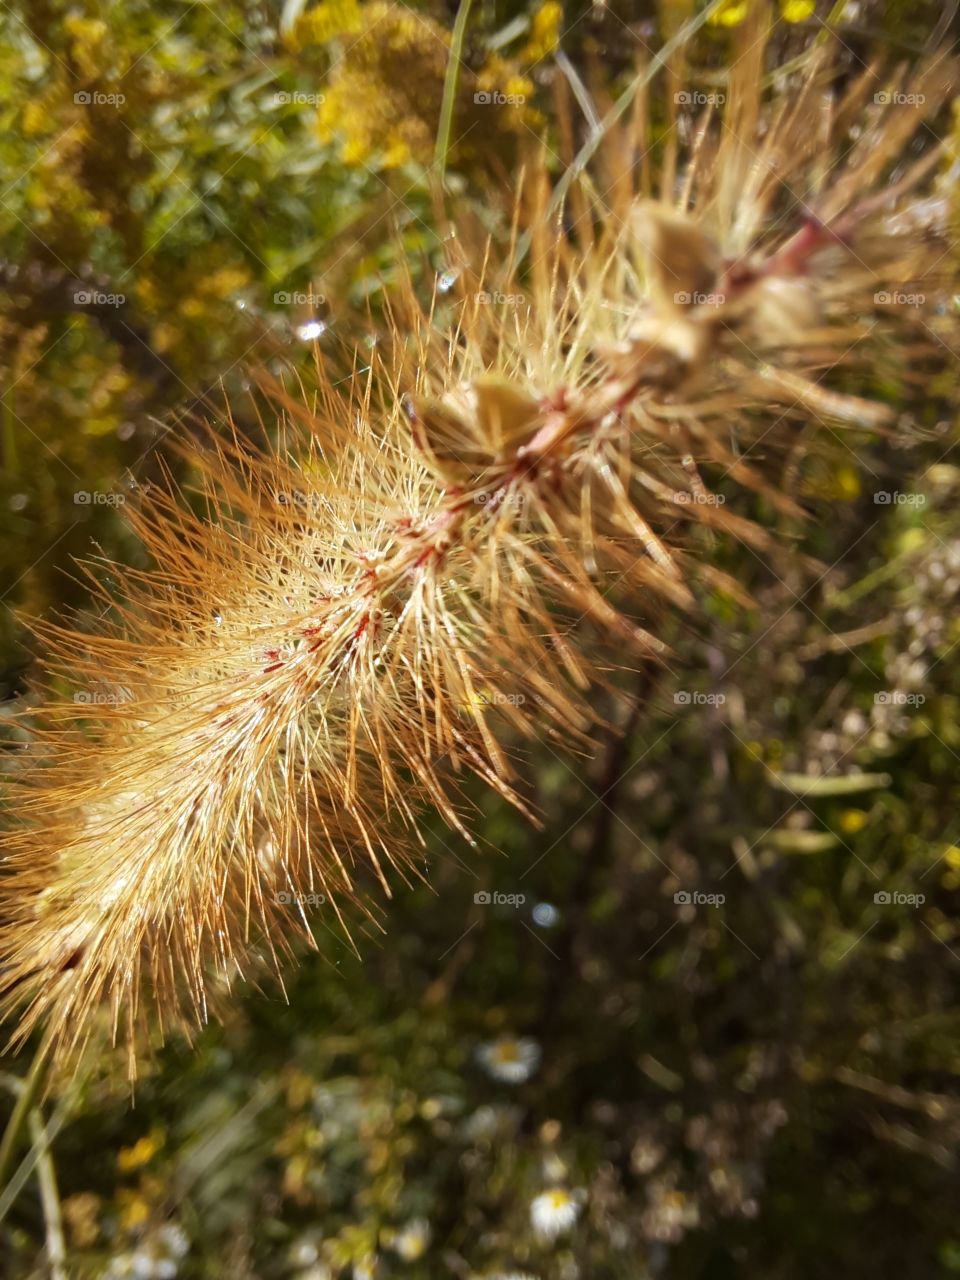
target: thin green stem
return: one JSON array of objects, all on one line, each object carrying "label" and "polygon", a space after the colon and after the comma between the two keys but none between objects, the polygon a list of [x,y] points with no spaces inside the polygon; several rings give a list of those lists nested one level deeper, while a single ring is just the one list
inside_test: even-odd
[{"label": "thin green stem", "polygon": [[[603,118],[598,127],[592,130],[571,164],[555,186],[552,198],[545,215],[546,222],[560,210],[571,185],[584,170],[603,140],[604,135],[629,109],[638,91],[652,80],[657,71],[722,7],[726,0],[711,0],[704,10],[689,21],[663,46],[646,66],[635,77]],[[529,250],[532,238],[529,230],[518,241],[516,261],[519,265]]]},{"label": "thin green stem", "polygon": [[14,1107],[0,1143],[0,1189],[6,1186],[21,1137],[28,1122],[33,1105],[44,1079],[50,1045],[49,1039],[44,1039],[36,1052],[26,1077],[22,1082]]},{"label": "thin green stem", "polygon": [[461,0],[454,26],[444,85],[439,125],[435,151],[435,166],[440,187],[444,185],[451,138],[453,117],[460,74],[467,24],[473,0]]},{"label": "thin green stem", "polygon": [[63,1230],[62,1213],[54,1163],[51,1155],[49,1138],[39,1107],[30,1111],[29,1122],[34,1148],[37,1152],[37,1175],[46,1228],[46,1248],[51,1280],[68,1280],[66,1269],[67,1256]]}]

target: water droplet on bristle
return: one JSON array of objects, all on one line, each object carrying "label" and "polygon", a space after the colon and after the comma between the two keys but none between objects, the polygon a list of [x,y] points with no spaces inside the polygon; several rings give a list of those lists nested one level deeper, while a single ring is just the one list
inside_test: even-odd
[{"label": "water droplet on bristle", "polygon": [[305,342],[310,342],[319,338],[326,330],[328,326],[323,320],[312,320],[297,327],[296,332],[298,338]]}]

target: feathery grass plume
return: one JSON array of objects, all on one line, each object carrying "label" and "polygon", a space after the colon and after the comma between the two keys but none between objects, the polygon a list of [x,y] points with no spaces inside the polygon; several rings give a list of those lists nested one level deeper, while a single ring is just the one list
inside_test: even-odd
[{"label": "feathery grass plume", "polygon": [[[542,171],[525,181],[516,219],[532,228],[530,260],[519,264],[515,237],[480,263],[459,262],[459,299],[440,291],[421,309],[411,284],[391,300],[392,332],[348,381],[335,381],[320,359],[315,392],[268,387],[281,423],[276,446],[256,450],[227,429],[199,453],[202,502],[190,505],[174,488],[149,494],[133,520],[156,568],[90,573],[106,618],[95,633],[43,624],[53,669],[79,690],[76,700],[50,699],[31,720],[31,745],[10,771],[21,824],[6,840],[2,948],[6,1009],[19,1009],[18,1039],[43,1024],[61,1061],[74,1060],[104,1008],[134,1049],[138,1028],[203,1023],[214,991],[313,940],[304,904],[322,897],[325,911],[378,914],[371,882],[422,874],[417,815],[429,804],[468,837],[457,780],[470,771],[523,807],[503,735],[588,735],[595,718],[590,692],[615,650],[625,663],[662,654],[654,627],[658,607],[692,608],[700,584],[736,594],[740,589],[697,552],[698,528],[774,549],[761,527],[712,499],[700,466],[764,496],[788,517],[800,510],[746,454],[756,441],[772,454],[800,421],[880,427],[893,412],[823,383],[871,353],[930,349],[948,266],[934,181],[937,148],[910,149],[950,92],[954,67],[942,58],[902,88],[920,101],[908,111],[873,101],[875,79],[831,91],[827,55],[815,57],[790,97],[763,92],[761,39],[732,74],[725,111],[677,120],[664,154],[662,199],[618,181],[609,209],[586,180],[576,189],[581,222],[569,232],[547,210],[551,194]],[[609,132],[607,159],[645,146],[643,109],[633,129]],[[925,308],[885,307],[877,291],[924,293]]]}]

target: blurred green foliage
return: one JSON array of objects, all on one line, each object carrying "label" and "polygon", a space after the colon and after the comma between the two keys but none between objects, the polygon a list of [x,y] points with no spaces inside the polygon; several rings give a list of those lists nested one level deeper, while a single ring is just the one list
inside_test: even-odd
[{"label": "blurred green foliage", "polygon": [[[960,1273],[960,1230],[956,1225],[960,828],[957,818],[960,473],[952,457],[956,398],[950,378],[909,394],[919,441],[908,451],[852,435],[797,477],[814,515],[803,548],[830,568],[815,578],[781,563],[776,574],[743,548],[726,565],[754,595],[755,609],[674,634],[675,672],[639,676],[629,704],[610,707],[631,729],[591,760],[560,760],[546,741],[528,762],[541,833],[483,794],[483,850],[471,852],[431,825],[431,884],[399,891],[357,956],[318,911],[319,954],[307,956],[286,992],[241,994],[194,1050],[175,1043],[147,1067],[132,1110],[110,1053],[47,1108],[61,1123],[53,1149],[72,1276],[457,1277],[624,1278],[946,1277]],[[428,176],[453,10],[353,3],[35,3],[3,9],[0,234],[0,551],[4,596],[5,697],[19,691],[26,658],[12,609],[83,605],[68,564],[96,544],[128,561],[139,555],[117,516],[120,501],[172,459],[166,443],[188,437],[191,415],[242,391],[246,367],[308,358],[317,321],[326,358],[341,359],[350,322],[375,323],[377,292],[403,259],[442,267]],[[478,5],[458,111],[452,183],[465,208],[483,208],[485,181],[508,172],[521,143],[548,129],[556,39],[593,77],[630,71],[637,36],[652,48],[694,5],[562,7]],[[859,6],[843,35],[853,49],[914,57],[940,15],[932,5]],[[31,1182],[2,1228],[6,1275],[41,1277],[48,1218]],[[528,101],[477,136],[471,93],[494,83]],[[816,20],[804,4],[783,7],[785,57]],[[739,5],[704,35],[703,58],[721,62]],[[824,775],[859,776],[841,792]],[[873,390],[894,393],[880,369]]]}]

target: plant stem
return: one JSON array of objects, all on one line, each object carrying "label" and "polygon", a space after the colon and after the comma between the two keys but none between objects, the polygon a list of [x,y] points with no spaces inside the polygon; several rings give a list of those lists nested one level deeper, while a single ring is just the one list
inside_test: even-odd
[{"label": "plant stem", "polygon": [[22,1083],[14,1108],[0,1142],[0,1190],[6,1185],[19,1142],[42,1084],[48,1059],[50,1040],[45,1038],[38,1047],[26,1077]]},{"label": "plant stem", "polygon": [[67,1259],[61,1208],[54,1163],[50,1153],[49,1139],[39,1108],[33,1108],[29,1116],[29,1124],[34,1146],[38,1149],[37,1172],[41,1200],[46,1226],[46,1243],[47,1259],[50,1269],[50,1280],[67,1280],[66,1263]]},{"label": "plant stem", "polygon": [[[691,38],[724,4],[726,0],[711,0],[705,8],[681,27],[662,47],[651,60],[634,78],[610,108],[597,127],[593,128],[571,164],[557,183],[544,217],[544,222],[549,222],[562,206],[571,185],[584,170],[608,131],[629,109],[638,91],[652,80],[657,71],[668,62],[669,58]],[[517,264],[522,261],[529,249],[532,239],[528,230],[519,238],[516,257]]]},{"label": "plant stem", "polygon": [[454,26],[445,80],[435,153],[435,162],[439,184],[444,187],[446,167],[449,151],[456,94],[460,79],[460,70],[466,31],[472,0],[461,0]]}]

